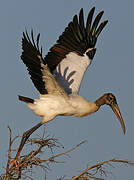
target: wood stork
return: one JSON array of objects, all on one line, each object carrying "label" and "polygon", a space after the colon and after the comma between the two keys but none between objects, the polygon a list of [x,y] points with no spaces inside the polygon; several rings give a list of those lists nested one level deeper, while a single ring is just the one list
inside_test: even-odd
[{"label": "wood stork", "polygon": [[21,58],[23,62],[27,67],[29,73],[31,77],[32,81],[40,94],[40,99],[33,99],[23,96],[19,96],[19,101],[24,101],[31,110],[37,115],[42,117],[42,121],[23,134],[22,140],[16,156],[17,157],[23,146],[26,141],[33,132],[38,128],[45,123],[54,119],[57,115],[64,116],[70,116],[81,117],[89,115],[99,110],[102,105],[106,104],[110,106],[116,115],[120,122],[125,135],[125,125],[118,106],[115,96],[111,93],[107,93],[99,98],[94,102],[90,102],[85,99],[78,94],[81,82],[84,74],[86,70],[91,63],[96,51],[95,45],[98,37],[101,32],[107,23],[107,20],[101,23],[100,24],[100,20],[104,12],[102,11],[97,15],[93,22],[93,18],[95,7],[93,7],[90,11],[87,18],[86,25],[84,21],[83,9],[80,10],[79,17],[75,15],[55,44],[50,50],[47,55],[43,59],[42,52],[42,48],[39,47],[40,34],[39,33],[35,42],[34,38],[33,31],[31,31],[31,39],[27,32],[23,33],[22,44],[22,53]]}]

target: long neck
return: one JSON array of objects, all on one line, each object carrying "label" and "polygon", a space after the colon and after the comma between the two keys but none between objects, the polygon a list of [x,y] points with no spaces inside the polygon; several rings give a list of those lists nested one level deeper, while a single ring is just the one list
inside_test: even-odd
[{"label": "long neck", "polygon": [[95,104],[99,107],[105,104],[105,100],[104,96],[106,95],[104,95],[102,96],[95,101]]}]

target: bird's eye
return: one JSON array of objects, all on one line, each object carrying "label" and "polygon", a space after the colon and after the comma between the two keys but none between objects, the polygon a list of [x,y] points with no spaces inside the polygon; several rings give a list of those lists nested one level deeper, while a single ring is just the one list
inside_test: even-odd
[{"label": "bird's eye", "polygon": [[114,96],[111,94],[107,94],[107,100],[110,102],[114,101]]}]

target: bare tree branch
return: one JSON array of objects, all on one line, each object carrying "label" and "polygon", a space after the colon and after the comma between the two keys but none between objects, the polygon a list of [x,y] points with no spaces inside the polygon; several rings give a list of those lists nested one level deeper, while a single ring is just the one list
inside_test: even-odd
[{"label": "bare tree branch", "polygon": [[[8,158],[5,175],[1,176],[1,180],[12,179],[21,179],[22,176],[30,179],[30,177],[26,174],[33,171],[31,170],[33,166],[37,166],[42,168],[45,170],[49,170],[49,163],[57,163],[58,161],[54,160],[57,158],[62,156],[67,155],[74,150],[79,147],[83,144],[87,142],[86,141],[82,141],[82,142],[78,144],[64,152],[53,155],[52,156],[45,159],[41,159],[40,156],[41,155],[45,153],[44,148],[46,149],[46,148],[50,150],[51,154],[53,154],[53,149],[58,147],[59,149],[61,146],[61,145],[56,138],[52,137],[50,138],[49,136],[45,137],[45,130],[42,137],[38,136],[39,138],[30,139],[25,143],[28,145],[33,145],[31,146],[35,148],[31,151],[30,149],[24,156],[20,156],[17,162],[16,162],[17,164],[12,163],[13,159],[11,156],[12,148],[11,148],[13,143],[16,139],[16,137],[14,138],[12,138],[12,132],[10,127],[8,127],[9,129],[10,134],[9,145],[8,154]],[[18,149],[14,150],[17,151],[17,150]]]},{"label": "bare tree branch", "polygon": [[[93,169],[97,170],[96,171],[94,174],[94,175],[98,173],[99,171],[101,174],[102,175],[107,176],[107,174],[105,170],[103,170],[103,165],[106,164],[111,166],[111,163],[116,163],[114,162],[118,163],[122,163],[128,165],[134,166],[134,162],[132,161],[125,160],[113,159],[109,159],[111,160],[103,161],[102,161],[84,170],[76,176],[72,177],[72,180],[78,180],[83,179],[84,180],[83,177],[84,175],[88,173],[88,171],[92,170]],[[91,176],[91,173],[90,174]],[[90,176],[89,177],[90,179]]]},{"label": "bare tree branch", "polygon": [[[14,164],[12,163],[13,159],[12,154],[12,146],[15,141],[16,141],[17,137],[12,138],[12,132],[10,127],[8,125],[9,133],[9,139],[8,158],[6,168],[6,173],[0,176],[0,180],[10,180],[8,179],[16,180],[20,180],[21,178],[33,180],[31,176],[29,176],[29,173],[33,173],[33,167],[37,167],[44,168],[42,169],[46,172],[51,169],[50,168],[51,163],[60,163],[56,159],[59,157],[67,156],[68,154],[87,142],[86,140],[61,153],[54,155],[53,151],[56,147],[57,148],[63,147],[56,138],[48,136],[45,137],[45,131],[44,129],[42,137],[38,135],[38,138],[28,139],[25,145],[31,145],[32,149],[32,150],[27,151],[24,155],[19,157],[17,162]],[[96,180],[104,180],[103,176],[107,177],[109,173],[107,170],[107,165],[111,168],[115,167],[115,163],[129,165],[134,166],[134,162],[132,161],[116,159],[111,159],[109,160],[100,162],[87,168],[81,172],[77,175],[71,178],[70,179],[71,180],[87,180],[91,179]],[[46,150],[50,151],[51,155],[47,155],[47,157],[42,159],[43,155],[46,154]],[[64,178],[64,177],[59,179],[60,180],[70,180]],[[101,175],[101,178],[97,177]],[[17,149],[14,151],[17,152]]]},{"label": "bare tree branch", "polygon": [[64,152],[51,157],[45,160],[41,160],[43,161],[40,163],[48,161],[52,161],[56,158],[61,156],[66,155],[71,152],[77,148],[81,145],[87,142],[85,139],[84,141],[83,141],[70,149]]}]

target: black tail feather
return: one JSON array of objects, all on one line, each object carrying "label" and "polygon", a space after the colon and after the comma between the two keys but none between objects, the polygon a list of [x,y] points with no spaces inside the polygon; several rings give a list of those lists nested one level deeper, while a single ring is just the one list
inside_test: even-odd
[{"label": "black tail feather", "polygon": [[18,95],[19,100],[22,101],[26,102],[27,103],[34,103],[34,99],[33,99],[26,97]]}]

